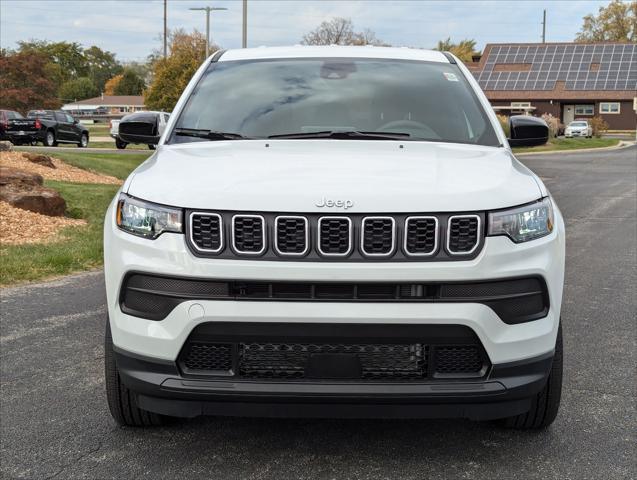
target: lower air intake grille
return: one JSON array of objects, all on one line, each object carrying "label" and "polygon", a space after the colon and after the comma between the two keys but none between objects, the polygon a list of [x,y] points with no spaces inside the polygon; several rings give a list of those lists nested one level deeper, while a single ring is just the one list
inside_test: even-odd
[{"label": "lower air intake grille", "polygon": [[480,224],[480,220],[478,216],[473,215],[471,216],[457,216],[449,218],[448,239],[448,249],[451,254],[469,254],[476,248],[479,242],[480,233],[479,228]]},{"label": "lower air intake grille", "polygon": [[211,371],[229,374],[233,366],[232,353],[232,344],[195,343],[189,344],[187,353],[185,359],[184,365],[187,370],[202,371]]},{"label": "lower air intake grille", "polygon": [[[421,343],[309,343],[253,342],[224,343],[190,342],[185,347],[180,359],[180,364],[185,374],[230,377],[247,380],[317,380],[344,379],[362,381],[412,381],[441,378],[482,377],[487,370],[488,363],[480,345],[429,345]],[[317,374],[314,365],[323,361],[336,362],[329,371]],[[350,373],[343,374],[344,369]]]},{"label": "lower air intake grille", "polygon": [[240,375],[245,378],[267,379],[272,378],[286,379],[307,378],[306,368],[310,357],[328,354],[357,358],[360,363],[360,379],[406,380],[411,379],[421,379],[426,376],[427,368],[426,347],[420,344],[318,344],[292,343],[242,343],[239,347],[240,355]]},{"label": "lower air intake grille", "polygon": [[439,346],[435,348],[434,359],[435,357],[435,370],[437,374],[468,374],[477,373],[481,371],[484,365],[480,352],[479,347],[469,345],[467,346]]}]

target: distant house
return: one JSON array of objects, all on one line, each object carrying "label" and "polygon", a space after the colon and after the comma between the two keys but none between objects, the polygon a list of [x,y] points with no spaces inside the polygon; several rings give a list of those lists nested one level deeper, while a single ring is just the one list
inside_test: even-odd
[{"label": "distant house", "polygon": [[144,100],[143,96],[116,96],[102,95],[98,97],[82,100],[62,106],[62,110],[68,111],[74,115],[119,115],[137,111],[145,110]]},{"label": "distant house", "polygon": [[480,85],[495,110],[505,115],[522,113],[538,115],[549,113],[566,124],[577,119],[589,119],[595,116],[601,116],[613,130],[635,130],[637,118],[637,45],[633,43],[612,43],[530,43],[488,44],[481,56],[477,56],[467,65]]}]

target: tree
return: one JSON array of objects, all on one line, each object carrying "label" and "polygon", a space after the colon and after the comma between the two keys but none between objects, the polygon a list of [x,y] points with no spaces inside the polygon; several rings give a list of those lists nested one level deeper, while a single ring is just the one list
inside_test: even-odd
[{"label": "tree", "polygon": [[104,92],[105,95],[115,95],[115,89],[121,80],[123,76],[122,74],[117,74],[119,75],[116,75],[110,79],[105,83]]},{"label": "tree", "polygon": [[[171,33],[169,38],[170,54],[167,58],[160,58],[155,61],[153,67],[153,82],[145,93],[145,105],[152,110],[172,111],[182,92],[200,65],[205,54],[205,36],[196,30],[192,33],[188,33],[180,29]],[[219,47],[212,46],[211,51],[215,51]]]},{"label": "tree", "polygon": [[60,88],[59,95],[62,101],[66,102],[85,99],[95,97],[99,94],[99,92],[89,77],[82,77],[65,82]]},{"label": "tree", "polygon": [[434,49],[440,51],[447,51],[455,55],[464,62],[472,62],[472,56],[481,53],[475,49],[476,41],[471,39],[465,39],[456,44],[451,41],[451,37],[445,40],[439,41],[437,45]]},{"label": "tree", "polygon": [[122,67],[119,62],[115,59],[115,54],[111,52],[105,51],[95,46],[92,46],[82,52],[84,57],[87,69],[87,76],[91,79],[98,91],[104,90],[106,81],[115,75],[122,72]]},{"label": "tree", "polygon": [[387,45],[376,37],[375,33],[368,29],[361,32],[356,32],[350,18],[335,17],[330,20],[324,21],[314,30],[303,36],[302,44],[309,45],[373,45],[380,46]]},{"label": "tree", "polygon": [[73,79],[89,75],[89,70],[86,58],[83,49],[79,43],[73,42],[52,42],[37,40],[32,40],[27,42],[22,41],[18,42],[19,48],[19,52],[28,53],[38,53],[43,55],[53,62],[60,66],[63,81],[67,81]]},{"label": "tree", "polygon": [[605,7],[600,7],[597,16],[590,14],[583,17],[583,24],[580,31],[576,37],[575,42],[637,42],[637,0],[626,3],[619,0],[614,0]]},{"label": "tree", "polygon": [[0,94],[0,108],[19,111],[24,113],[29,110],[43,108],[58,108],[60,103],[56,96],[57,86],[55,82],[55,73],[46,56],[37,53],[9,52],[4,50],[0,52]]},{"label": "tree", "polygon": [[141,95],[145,87],[144,81],[131,69],[126,68],[123,73],[121,80],[116,85],[113,90],[115,95]]}]

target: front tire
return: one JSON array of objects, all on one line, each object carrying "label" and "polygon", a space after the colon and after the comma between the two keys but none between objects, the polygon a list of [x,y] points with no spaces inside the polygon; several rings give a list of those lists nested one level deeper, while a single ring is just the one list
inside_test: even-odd
[{"label": "front tire", "polygon": [[105,349],[105,379],[107,400],[110,412],[117,423],[122,426],[143,427],[157,426],[162,424],[162,416],[155,413],[144,410],[138,407],[135,394],[128,389],[121,381],[115,360],[113,346],[110,324],[107,320],[106,324],[105,341],[104,347]]},{"label": "front tire", "polygon": [[154,150],[156,149],[156,145],[152,144],[149,144],[148,146],[150,150]]},{"label": "front tire", "polygon": [[546,385],[532,400],[531,408],[528,412],[515,416],[502,419],[501,422],[504,427],[525,430],[544,429],[551,425],[557,416],[560,404],[562,387],[563,367],[563,355],[562,328],[560,323],[558,331],[554,356],[552,365]]},{"label": "front tire", "polygon": [[115,139],[116,148],[119,149],[124,149],[126,148],[128,144],[118,138]]}]

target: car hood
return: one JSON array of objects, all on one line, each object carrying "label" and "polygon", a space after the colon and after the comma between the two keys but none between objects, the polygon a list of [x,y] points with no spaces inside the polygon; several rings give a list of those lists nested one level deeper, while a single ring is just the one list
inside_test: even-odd
[{"label": "car hood", "polygon": [[154,155],[140,166],[126,184],[130,195],[153,202],[186,208],[275,212],[440,212],[496,209],[534,201],[542,195],[536,177],[505,148],[443,143],[347,140],[249,140],[245,141],[219,141],[160,146]]}]

